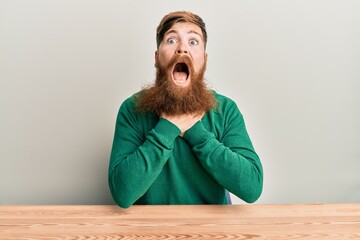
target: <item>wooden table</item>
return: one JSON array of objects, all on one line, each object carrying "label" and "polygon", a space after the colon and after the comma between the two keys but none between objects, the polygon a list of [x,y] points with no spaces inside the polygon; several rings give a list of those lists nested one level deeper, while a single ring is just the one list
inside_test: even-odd
[{"label": "wooden table", "polygon": [[266,205],[211,205],[133,206],[128,209],[122,209],[116,206],[109,205],[49,206],[0,206],[0,240],[13,239],[124,239],[249,239],[253,240],[266,239],[360,239],[360,203],[347,203],[345,204]]}]

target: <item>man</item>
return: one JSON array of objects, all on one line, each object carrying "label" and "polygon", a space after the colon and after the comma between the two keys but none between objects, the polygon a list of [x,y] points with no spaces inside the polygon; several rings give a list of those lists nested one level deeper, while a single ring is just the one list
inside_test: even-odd
[{"label": "man", "polygon": [[139,92],[126,100],[121,106],[117,117],[114,140],[111,154],[108,179],[111,192],[115,201],[120,207],[127,208],[133,204],[228,204],[227,190],[249,203],[257,200],[262,192],[263,178],[262,165],[253,147],[246,130],[243,118],[235,103],[228,98],[208,89],[204,81],[204,75],[207,59],[206,47],[207,34],[203,20],[198,16],[189,12],[172,12],[164,17],[157,28],[157,49],[155,53],[156,80],[154,85]]}]

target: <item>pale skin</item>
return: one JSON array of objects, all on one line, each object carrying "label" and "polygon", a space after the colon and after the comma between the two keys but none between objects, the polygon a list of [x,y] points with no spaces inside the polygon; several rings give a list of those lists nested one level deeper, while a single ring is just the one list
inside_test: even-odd
[{"label": "pale skin", "polygon": [[183,136],[185,132],[193,126],[196,122],[200,121],[204,114],[205,113],[202,113],[198,114],[187,114],[174,116],[170,116],[165,114],[162,114],[161,117],[166,119],[171,122],[178,127],[181,131],[180,137],[181,136]]},{"label": "pale skin", "polygon": [[[164,38],[155,54],[155,66],[165,66],[175,54],[186,54],[191,58],[195,71],[198,72],[207,61],[207,54],[205,50],[205,44],[201,28],[194,24],[180,22],[175,24],[164,34]],[[199,113],[192,113],[173,116],[165,114],[161,114],[161,117],[166,119],[178,127],[181,131],[180,137],[197,122],[201,120],[205,113],[201,112]],[[191,81],[191,75],[185,82],[177,85],[180,87],[186,87],[190,85]]]}]

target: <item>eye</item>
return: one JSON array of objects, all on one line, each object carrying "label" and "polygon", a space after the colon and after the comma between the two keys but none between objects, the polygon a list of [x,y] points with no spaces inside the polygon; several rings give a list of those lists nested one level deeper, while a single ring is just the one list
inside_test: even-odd
[{"label": "eye", "polygon": [[191,40],[189,41],[191,45],[198,45],[198,41],[196,40]]},{"label": "eye", "polygon": [[172,38],[170,38],[166,41],[170,44],[173,44],[177,42],[176,39]]}]

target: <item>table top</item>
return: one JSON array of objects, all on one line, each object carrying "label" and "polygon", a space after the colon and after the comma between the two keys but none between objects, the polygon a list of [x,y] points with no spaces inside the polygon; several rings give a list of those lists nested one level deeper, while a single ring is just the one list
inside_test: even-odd
[{"label": "table top", "polygon": [[126,210],[113,205],[40,205],[12,206],[0,206],[0,239],[128,239],[249,239],[253,240],[266,239],[360,239],[360,203],[341,203],[337,204],[286,204],[270,205],[266,204],[220,205],[172,205],[132,206]]}]

